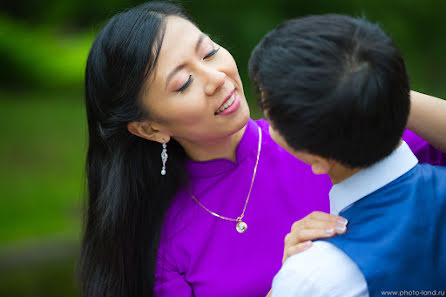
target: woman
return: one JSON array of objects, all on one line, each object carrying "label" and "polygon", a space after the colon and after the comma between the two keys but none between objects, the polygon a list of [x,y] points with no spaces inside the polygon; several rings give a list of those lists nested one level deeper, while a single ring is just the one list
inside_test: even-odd
[{"label": "woman", "polygon": [[[314,176],[310,169],[292,157],[270,139],[266,121],[252,121],[236,65],[231,55],[199,30],[178,7],[164,3],[147,3],[114,16],[98,35],[91,48],[86,68],[86,100],[89,134],[87,162],[89,205],[81,257],[81,281],[83,296],[169,296],[263,296],[267,294],[272,278],[289,255],[308,247],[308,240],[344,232],[346,222],[342,218],[317,212],[298,222],[292,223],[315,211],[328,211],[328,191],[330,186],[328,178]],[[404,138],[415,150],[422,161],[445,162],[445,157],[411,133]],[[411,124],[422,132],[426,128],[418,124],[423,115],[419,114]]]}]

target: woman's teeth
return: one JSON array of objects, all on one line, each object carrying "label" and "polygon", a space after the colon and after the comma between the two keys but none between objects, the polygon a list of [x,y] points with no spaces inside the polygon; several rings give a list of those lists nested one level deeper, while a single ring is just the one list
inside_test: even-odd
[{"label": "woman's teeth", "polygon": [[235,92],[231,97],[217,112],[217,114],[223,111],[229,107],[234,103],[235,99]]}]

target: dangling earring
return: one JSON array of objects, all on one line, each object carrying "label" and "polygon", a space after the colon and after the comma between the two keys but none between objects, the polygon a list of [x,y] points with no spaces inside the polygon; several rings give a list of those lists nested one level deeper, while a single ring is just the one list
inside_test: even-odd
[{"label": "dangling earring", "polygon": [[165,164],[166,164],[168,158],[167,149],[167,145],[165,140],[163,139],[162,147],[163,149],[161,155],[162,162],[163,164],[161,172],[161,175],[166,175],[166,168]]}]

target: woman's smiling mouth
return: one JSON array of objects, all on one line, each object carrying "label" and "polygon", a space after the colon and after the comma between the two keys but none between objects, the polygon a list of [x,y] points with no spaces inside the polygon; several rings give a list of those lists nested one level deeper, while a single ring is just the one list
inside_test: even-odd
[{"label": "woman's smiling mouth", "polygon": [[215,115],[224,115],[229,114],[235,111],[239,107],[240,103],[240,99],[239,97],[234,90],[232,93],[232,94],[219,108],[215,113]]}]

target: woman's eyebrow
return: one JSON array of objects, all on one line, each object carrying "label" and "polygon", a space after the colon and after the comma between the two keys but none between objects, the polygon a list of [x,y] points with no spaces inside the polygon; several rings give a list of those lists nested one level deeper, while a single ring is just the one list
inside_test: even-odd
[{"label": "woman's eyebrow", "polygon": [[[183,69],[183,68],[187,65],[183,63],[174,68],[169,74],[166,79],[165,89],[167,89],[167,87],[170,81],[176,73]],[[203,33],[201,33],[197,41],[195,48],[195,52],[198,52],[200,46],[207,35]]]},{"label": "woman's eyebrow", "polygon": [[204,39],[207,35],[206,35],[203,33],[201,33],[196,44],[195,48],[195,52],[198,52],[199,48],[202,43]]}]

